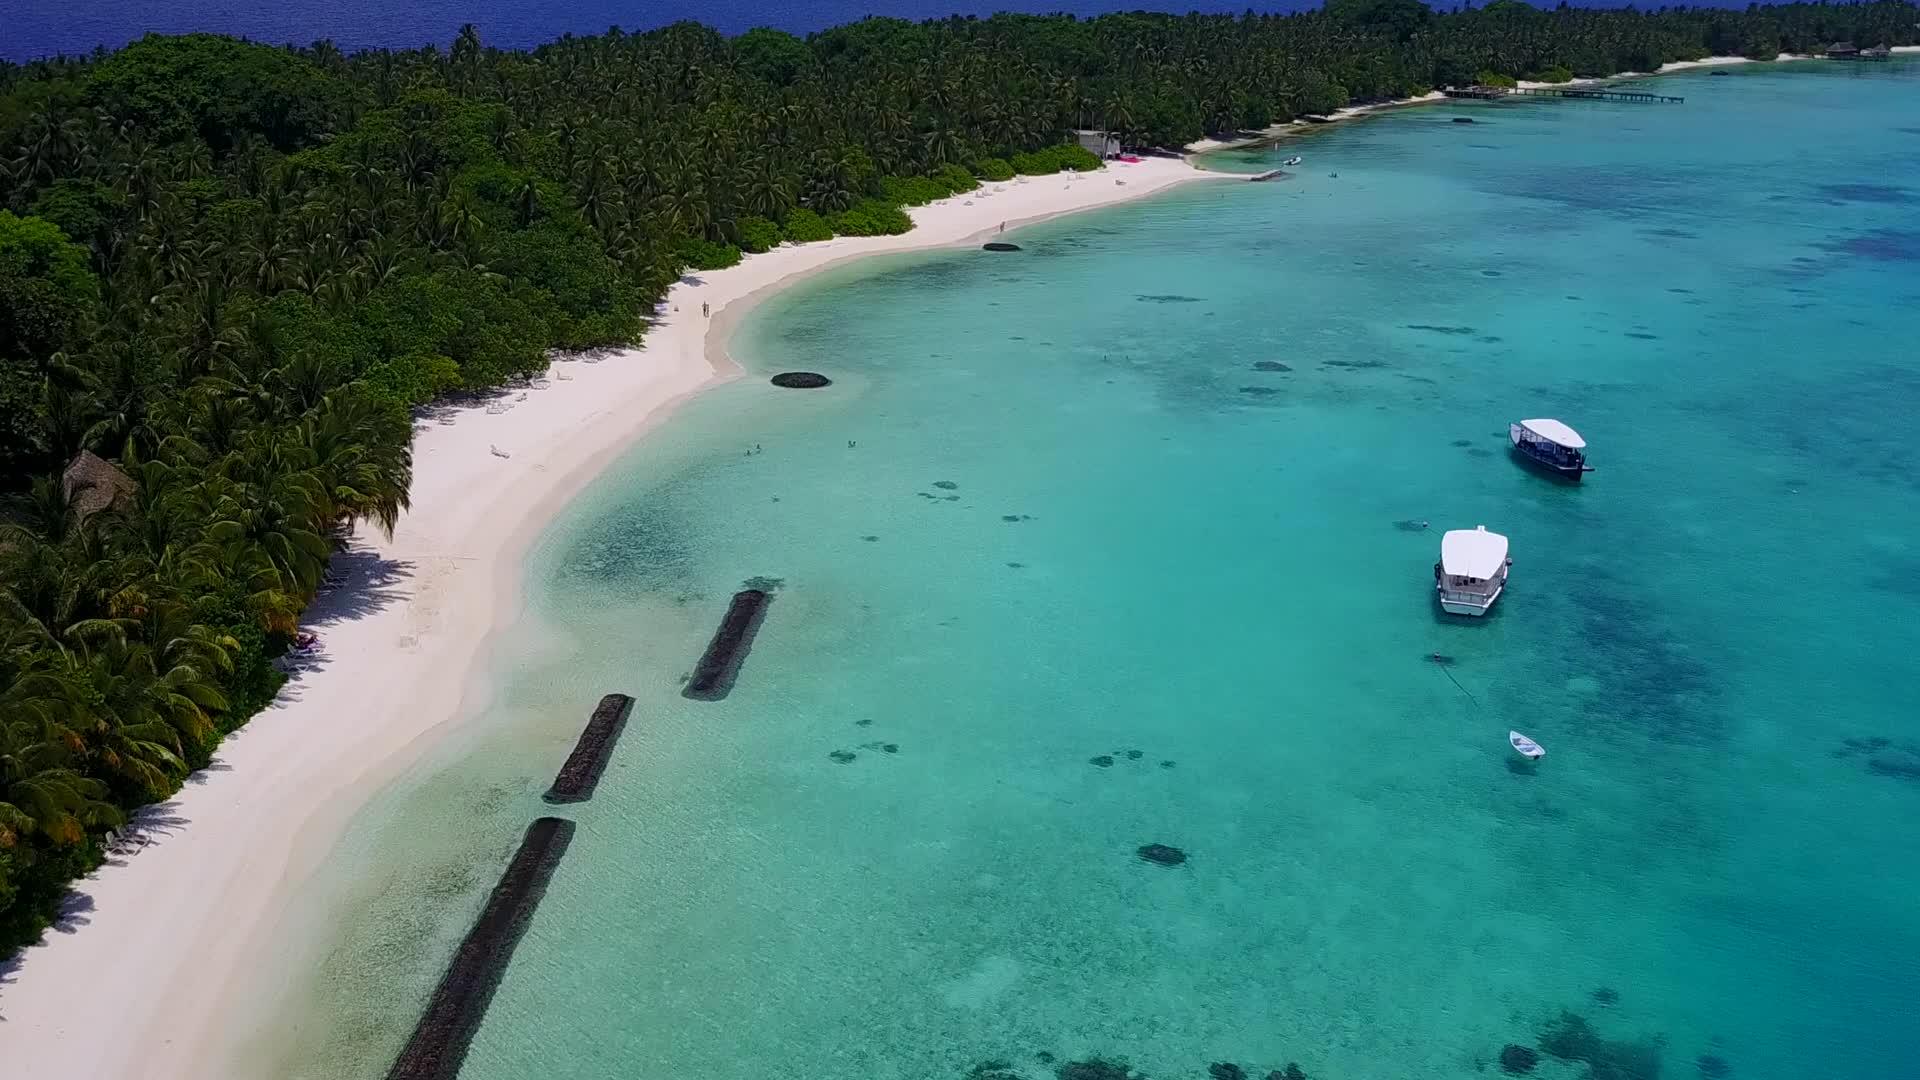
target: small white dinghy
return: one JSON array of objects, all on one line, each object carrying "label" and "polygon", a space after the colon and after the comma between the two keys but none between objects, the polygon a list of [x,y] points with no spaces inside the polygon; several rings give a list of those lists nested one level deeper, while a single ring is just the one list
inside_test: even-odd
[{"label": "small white dinghy", "polygon": [[1516,731],[1509,731],[1509,741],[1514,750],[1530,760],[1537,760],[1544,757],[1545,751],[1542,746],[1530,738]]}]

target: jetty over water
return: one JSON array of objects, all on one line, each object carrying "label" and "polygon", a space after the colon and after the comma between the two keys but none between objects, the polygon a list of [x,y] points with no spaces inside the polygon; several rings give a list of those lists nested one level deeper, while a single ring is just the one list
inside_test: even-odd
[{"label": "jetty over water", "polygon": [[1567,87],[1517,88],[1489,86],[1472,86],[1464,88],[1448,88],[1441,92],[1450,98],[1489,100],[1498,100],[1508,97],[1542,97],[1569,98],[1647,104],[1684,104],[1683,97],[1636,91],[1617,90],[1603,87]]}]

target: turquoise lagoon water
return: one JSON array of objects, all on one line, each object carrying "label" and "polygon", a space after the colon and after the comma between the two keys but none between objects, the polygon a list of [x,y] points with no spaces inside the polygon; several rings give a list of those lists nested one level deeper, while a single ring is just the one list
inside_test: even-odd
[{"label": "turquoise lagoon water", "polygon": [[[288,1046],[303,1077],[380,1076],[600,693],[635,694],[634,719],[564,861],[473,1046],[464,1077],[956,1080],[988,1060],[1036,1080],[1067,1060],[1122,1059],[1153,1078],[1196,1077],[1229,1060],[1258,1077],[1296,1061],[1316,1080],[1500,1076],[1499,1050],[1561,1032],[1536,1075],[1554,1078],[1882,1078],[1912,1074],[1920,997],[1920,490],[1913,450],[1920,399],[1920,65],[1904,62],[1669,77],[1683,107],[1535,104],[1414,109],[1220,162],[1249,172],[1303,152],[1300,175],[1271,185],[1210,184],[1021,231],[1017,256],[956,251],[861,263],[778,297],[752,315],[734,349],[755,371],[819,368],[839,380],[825,393],[778,392],[754,377],[702,396],[580,499],[529,561],[530,612],[499,649],[498,701],[445,753],[371,808],[342,850],[352,893]],[[1440,529],[1484,523],[1513,537],[1513,588],[1484,622],[1445,621],[1429,597]],[[779,579],[778,595],[731,698],[692,703],[677,690],[733,592],[751,577]],[[1582,429],[1598,469],[1583,487],[1555,485],[1506,457],[1506,422],[1544,413]],[[1510,726],[1550,747],[1537,771],[1514,767]],[[1135,857],[1143,843],[1177,845],[1190,860],[1170,869]]]}]

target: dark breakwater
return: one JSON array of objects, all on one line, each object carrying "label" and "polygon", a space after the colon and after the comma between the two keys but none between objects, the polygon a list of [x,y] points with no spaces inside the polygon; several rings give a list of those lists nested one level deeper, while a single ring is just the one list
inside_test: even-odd
[{"label": "dark breakwater", "polygon": [[592,713],[573,750],[557,774],[553,784],[543,796],[546,802],[555,804],[581,802],[591,797],[617,743],[633,706],[633,698],[624,694],[612,693],[604,696]]},{"label": "dark breakwater", "polygon": [[771,597],[765,590],[745,589],[735,594],[729,607],[707,649],[699,661],[683,693],[686,697],[698,700],[719,700],[727,696],[763,619]]},{"label": "dark breakwater", "polygon": [[454,955],[410,1039],[388,1073],[388,1080],[453,1080],[459,1073],[468,1049],[517,944],[528,925],[575,830],[573,821],[543,816],[530,825],[521,844],[489,898],[482,913]]}]

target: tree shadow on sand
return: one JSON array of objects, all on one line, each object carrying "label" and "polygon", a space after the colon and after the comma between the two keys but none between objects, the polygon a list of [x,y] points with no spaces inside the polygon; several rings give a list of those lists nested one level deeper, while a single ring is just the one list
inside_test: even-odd
[{"label": "tree shadow on sand", "polygon": [[[130,816],[126,824],[103,839],[101,846],[104,856],[101,867],[120,867],[149,847],[182,830],[189,821],[177,812],[177,803],[170,801],[141,809]],[[59,903],[49,929],[53,933],[70,935],[89,925],[96,905],[92,895],[85,891],[86,878],[81,880],[81,888],[69,890]],[[31,945],[10,955],[0,956],[0,1003],[4,1002],[8,987],[16,982],[17,974],[30,950]],[[0,1004],[0,1025],[7,1021],[4,1006]]]},{"label": "tree shadow on sand", "polygon": [[302,618],[302,626],[316,629],[356,620],[384,609],[407,595],[401,585],[413,576],[413,564],[402,560],[387,559],[370,550],[356,545],[334,555],[329,566],[329,572],[340,580],[335,587],[322,591],[308,608]]}]

